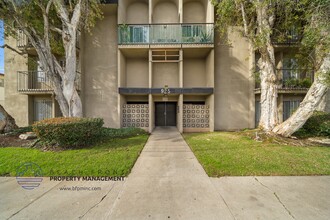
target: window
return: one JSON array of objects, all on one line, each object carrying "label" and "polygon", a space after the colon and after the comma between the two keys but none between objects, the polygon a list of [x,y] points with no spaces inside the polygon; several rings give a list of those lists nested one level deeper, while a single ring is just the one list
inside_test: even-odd
[{"label": "window", "polygon": [[144,26],[131,26],[130,28],[131,38],[133,43],[145,43],[149,42],[149,31],[148,27]]},{"label": "window", "polygon": [[0,87],[4,87],[4,79],[0,79]]},{"label": "window", "polygon": [[35,99],[34,102],[34,121],[38,121],[49,118],[52,118],[52,100],[48,99]]},{"label": "window", "polygon": [[291,79],[298,79],[298,64],[296,58],[284,58],[283,61],[283,81],[285,81]]},{"label": "window", "polygon": [[284,101],[283,104],[283,121],[287,120],[295,111],[299,106],[301,101]]},{"label": "window", "polygon": [[182,28],[182,36],[185,37],[193,37],[200,36],[202,32],[202,26],[192,25],[183,25]]},{"label": "window", "polygon": [[256,101],[255,104],[255,127],[258,127],[259,126],[261,111],[261,106],[260,101]]}]

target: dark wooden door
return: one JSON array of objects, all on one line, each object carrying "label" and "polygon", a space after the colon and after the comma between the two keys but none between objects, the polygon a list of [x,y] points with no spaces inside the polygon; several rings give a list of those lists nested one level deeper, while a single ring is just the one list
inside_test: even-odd
[{"label": "dark wooden door", "polygon": [[156,102],[155,105],[155,125],[158,126],[176,126],[176,103],[174,102]]}]

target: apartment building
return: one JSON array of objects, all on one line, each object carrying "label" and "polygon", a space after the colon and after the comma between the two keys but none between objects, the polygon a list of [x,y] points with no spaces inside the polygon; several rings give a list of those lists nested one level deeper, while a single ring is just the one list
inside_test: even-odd
[{"label": "apartment building", "polygon": [[[209,0],[125,0],[117,1],[113,0],[101,5],[105,17],[96,24],[92,34],[82,32],[77,43],[79,71],[76,84],[82,100],[84,116],[104,118],[105,125],[111,127],[140,127],[152,132],[155,126],[176,126],[180,132],[231,130],[255,127],[260,116],[260,90],[252,69],[258,56],[249,46],[248,41],[234,28],[227,34],[232,45],[225,45],[216,32],[214,26],[215,19],[214,8]],[[60,112],[53,93],[51,85],[45,74],[39,67],[34,49],[29,47],[27,40],[21,35],[18,39],[8,38],[7,43],[25,52],[24,57],[7,49],[5,50],[6,94],[5,107],[21,126],[27,125],[44,118],[60,116]],[[312,73],[301,73],[296,65],[293,56],[300,39],[291,38],[284,42],[276,42],[276,56],[278,71],[281,78],[278,107],[282,120],[286,119],[295,109],[306,93],[313,77]]]}]

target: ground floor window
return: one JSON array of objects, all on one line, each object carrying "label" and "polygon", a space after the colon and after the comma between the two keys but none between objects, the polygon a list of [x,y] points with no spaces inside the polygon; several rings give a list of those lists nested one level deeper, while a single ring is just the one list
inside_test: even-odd
[{"label": "ground floor window", "polygon": [[48,118],[52,118],[52,100],[48,99],[35,99],[34,102],[34,121],[38,121],[43,120]]},{"label": "ground floor window", "polygon": [[301,101],[283,101],[283,121],[287,120],[294,112],[299,106]]}]

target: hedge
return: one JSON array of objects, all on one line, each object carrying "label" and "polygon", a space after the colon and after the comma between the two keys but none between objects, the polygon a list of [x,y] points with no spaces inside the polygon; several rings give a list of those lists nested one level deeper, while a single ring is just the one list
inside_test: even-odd
[{"label": "hedge", "polygon": [[330,114],[325,112],[321,112],[317,111],[308,119],[303,127],[306,131],[312,134],[316,135],[320,135],[321,131],[321,125],[326,122],[330,121]]},{"label": "hedge", "polygon": [[68,117],[66,118],[62,117],[58,118],[46,119],[33,124],[32,128],[42,143],[49,145],[54,145],[62,147],[81,147],[90,145],[98,141],[102,132],[102,127],[104,123],[102,118],[80,118]]},{"label": "hedge", "polygon": [[149,133],[140,128],[136,128],[130,127],[128,128],[122,128],[118,129],[110,128],[102,128],[102,137],[106,139],[123,138],[127,138],[136,136],[141,135],[147,134]]},{"label": "hedge", "polygon": [[330,137],[330,121],[327,121],[323,122],[320,126],[320,130],[319,135],[324,136]]},{"label": "hedge", "polygon": [[317,111],[313,113],[313,114],[306,122],[302,128],[297,131],[294,135],[303,137],[322,136],[330,136],[330,113]]}]

